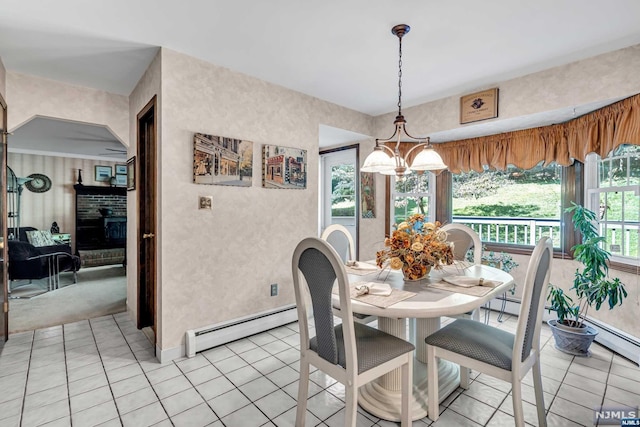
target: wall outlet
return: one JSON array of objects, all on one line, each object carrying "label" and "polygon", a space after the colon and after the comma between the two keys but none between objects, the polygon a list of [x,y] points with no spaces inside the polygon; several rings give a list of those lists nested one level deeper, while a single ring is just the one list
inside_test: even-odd
[{"label": "wall outlet", "polygon": [[278,292],[278,284],[276,283],[270,285],[270,296],[277,296]]}]

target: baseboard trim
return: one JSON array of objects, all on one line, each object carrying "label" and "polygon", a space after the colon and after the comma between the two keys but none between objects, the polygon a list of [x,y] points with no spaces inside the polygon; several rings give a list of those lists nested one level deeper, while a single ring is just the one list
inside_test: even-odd
[{"label": "baseboard trim", "polygon": [[[595,328],[598,332],[595,341],[629,360],[640,367],[640,340],[612,326],[589,317],[585,323]],[[505,310],[505,313],[518,316],[520,308],[520,301],[507,298]],[[503,300],[493,299],[490,304],[491,311],[499,311]],[[545,309],[543,316],[543,321],[546,322],[550,319],[554,319],[555,315],[550,313]]]}]

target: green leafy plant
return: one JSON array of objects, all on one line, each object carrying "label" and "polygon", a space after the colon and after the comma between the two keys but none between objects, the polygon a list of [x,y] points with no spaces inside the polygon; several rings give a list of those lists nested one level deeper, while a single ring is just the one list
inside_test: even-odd
[{"label": "green leafy plant", "polygon": [[621,305],[623,300],[627,295],[624,285],[618,278],[608,278],[608,261],[611,253],[602,247],[605,238],[599,235],[596,215],[593,211],[574,203],[572,207],[566,209],[566,212],[571,213],[574,227],[582,236],[581,242],[573,247],[574,259],[583,265],[582,271],[578,268],[575,272],[573,286],[569,289],[574,291],[577,297],[577,303],[559,287],[550,284],[550,292],[547,299],[550,305],[548,310],[556,312],[559,323],[574,327],[582,327],[588,308],[592,306],[598,311],[606,302],[611,310],[617,305]]}]

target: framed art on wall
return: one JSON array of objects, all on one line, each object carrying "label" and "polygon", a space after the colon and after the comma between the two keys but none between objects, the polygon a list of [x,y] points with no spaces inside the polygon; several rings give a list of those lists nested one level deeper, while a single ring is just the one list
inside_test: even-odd
[{"label": "framed art on wall", "polygon": [[135,168],[136,157],[134,156],[127,160],[126,166],[127,170],[126,179],[126,186],[128,191],[135,189],[136,183],[136,166]]},{"label": "framed art on wall", "polygon": [[249,141],[205,134],[195,133],[194,138],[193,169],[193,183],[200,184],[238,186],[247,187],[252,185],[253,153],[253,143]]},{"label": "framed art on wall", "polygon": [[498,117],[498,88],[489,89],[460,97],[460,124],[469,123]]},{"label": "framed art on wall", "polygon": [[115,167],[115,174],[118,175],[126,175],[127,173],[127,165],[125,164],[116,164]]},{"label": "framed art on wall", "polygon": [[112,175],[112,167],[110,166],[102,166],[96,165],[95,168],[95,181],[102,182],[109,182]]},{"label": "framed art on wall", "polygon": [[271,145],[263,145],[263,187],[268,188],[295,189],[306,189],[307,167],[307,154],[306,150],[294,148]]},{"label": "framed art on wall", "polygon": [[360,172],[361,181],[360,179],[361,187],[361,214],[362,218],[375,218],[375,177],[373,172]]}]

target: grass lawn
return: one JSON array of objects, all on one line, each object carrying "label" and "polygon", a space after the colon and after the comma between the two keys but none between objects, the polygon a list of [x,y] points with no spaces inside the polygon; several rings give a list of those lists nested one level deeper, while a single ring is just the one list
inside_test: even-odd
[{"label": "grass lawn", "polygon": [[503,187],[495,194],[488,195],[477,199],[469,199],[453,198],[453,216],[529,217],[559,219],[561,206],[560,184],[514,183]]}]

